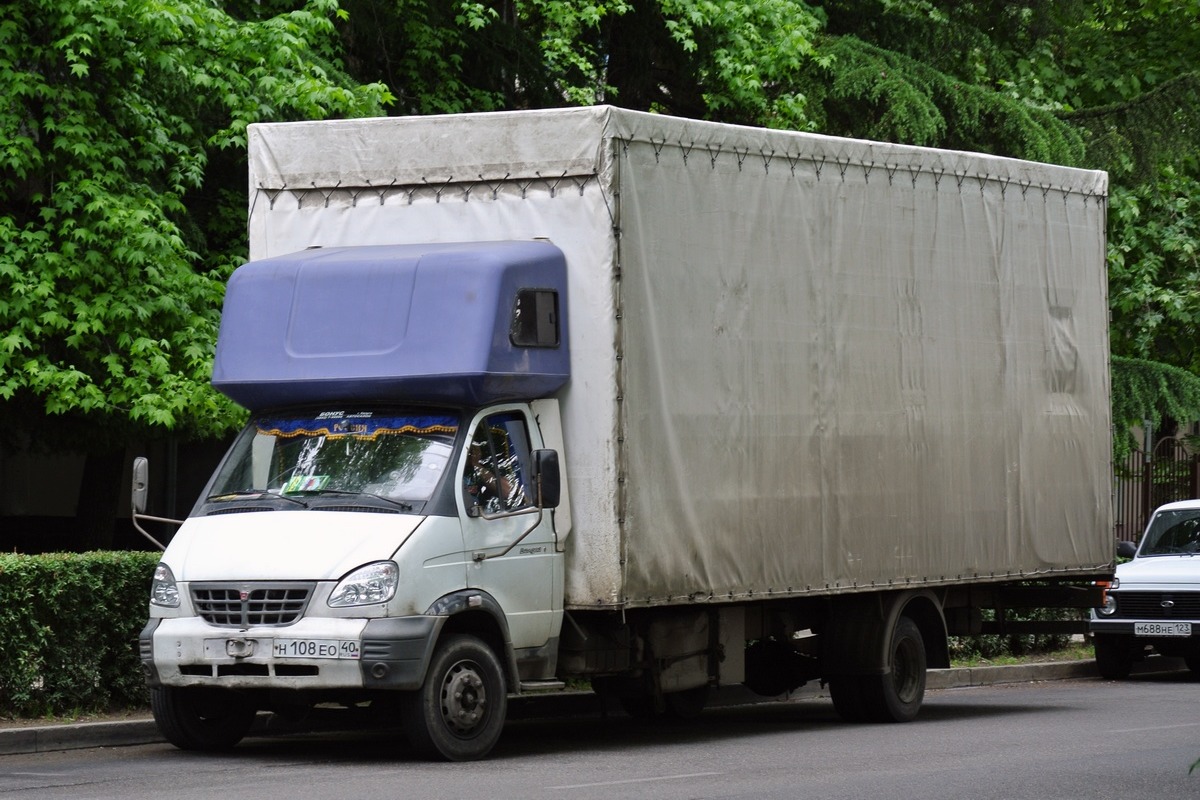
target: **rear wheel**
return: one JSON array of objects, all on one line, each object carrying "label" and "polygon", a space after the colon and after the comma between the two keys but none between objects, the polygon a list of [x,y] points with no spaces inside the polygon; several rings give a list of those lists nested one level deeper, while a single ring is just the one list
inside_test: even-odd
[{"label": "rear wheel", "polygon": [[151,708],[159,730],[170,743],[181,749],[212,751],[228,749],[237,744],[248,732],[255,718],[256,709],[237,694],[228,691],[166,687],[151,688]]},{"label": "rear wheel", "polygon": [[1129,677],[1131,672],[1134,658],[1133,649],[1128,637],[1115,634],[1103,634],[1097,633],[1094,637],[1094,650],[1097,667],[1101,677],[1110,680],[1123,680]]},{"label": "rear wheel", "polygon": [[875,717],[881,721],[906,722],[915,719],[923,702],[927,667],[925,646],[919,629],[910,617],[900,617],[892,637],[890,652],[890,674],[880,681],[880,696],[881,702],[875,710]]},{"label": "rear wheel", "polygon": [[926,682],[926,652],[922,636],[918,627],[910,617],[900,616],[893,630],[888,647],[888,671],[882,675],[852,675],[835,677],[828,682],[835,709],[842,718],[849,721],[907,722],[916,718],[922,704]]},{"label": "rear wheel", "polygon": [[451,635],[438,645],[422,688],[408,695],[403,717],[406,731],[414,747],[423,755],[450,761],[465,761],[483,758],[492,750],[500,735],[505,721],[507,696],[502,667],[497,657],[483,641],[471,635]]}]

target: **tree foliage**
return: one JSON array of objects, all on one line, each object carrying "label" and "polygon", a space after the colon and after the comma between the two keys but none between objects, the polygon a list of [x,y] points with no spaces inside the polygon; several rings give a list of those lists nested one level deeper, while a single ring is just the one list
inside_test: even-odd
[{"label": "tree foliage", "polygon": [[232,411],[206,385],[222,280],[244,251],[244,171],[240,149],[250,121],[382,113],[419,114],[545,107],[603,102],[685,116],[986,152],[1111,171],[1113,346],[1118,356],[1200,370],[1193,332],[1197,316],[1192,209],[1200,189],[1195,128],[1200,124],[1200,74],[1193,63],[1200,41],[1199,0],[689,0],[29,0],[0,6],[0,85],[11,102],[0,110],[0,182],[5,212],[0,219],[0,414],[52,414],[209,434],[228,428]]},{"label": "tree foliage", "polygon": [[1112,376],[1112,410],[1114,429],[1114,461],[1122,463],[1134,444],[1130,429],[1149,423],[1150,430],[1157,430],[1165,418],[1177,421],[1200,419],[1200,377],[1193,372],[1156,361],[1114,356]]},{"label": "tree foliage", "polygon": [[60,418],[50,429],[104,438],[155,428],[197,435],[219,434],[238,422],[239,415],[207,386],[224,277],[245,251],[244,237],[229,219],[244,216],[244,178],[232,179],[248,123],[258,120],[377,113],[389,95],[379,84],[357,85],[334,62],[336,0],[313,0],[285,13],[264,16],[265,7],[247,1],[240,19],[220,3],[199,0],[23,0],[0,6],[0,136],[0,416],[14,422],[3,429],[30,432],[46,414]]},{"label": "tree foliage", "polygon": [[1200,267],[1200,180],[1164,167],[1157,180],[1129,188],[1117,185],[1110,198],[1109,275],[1112,322],[1112,348],[1116,355],[1159,361],[1200,373]]}]

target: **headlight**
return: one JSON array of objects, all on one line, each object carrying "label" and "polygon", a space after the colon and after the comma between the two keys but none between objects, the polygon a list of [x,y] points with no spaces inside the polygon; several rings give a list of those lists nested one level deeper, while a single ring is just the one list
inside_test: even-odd
[{"label": "headlight", "polygon": [[150,597],[151,604],[171,608],[178,608],[180,604],[178,586],[171,570],[165,563],[158,563],[153,576]]},{"label": "headlight", "polygon": [[1117,611],[1117,602],[1115,597],[1111,594],[1111,590],[1119,587],[1119,580],[1115,577],[1110,581],[1103,581],[1098,584],[1104,588],[1102,604],[1096,610],[1099,615],[1106,616],[1111,616]]},{"label": "headlight", "polygon": [[330,595],[328,606],[337,608],[376,604],[387,602],[395,595],[398,582],[398,567],[394,562],[386,561],[366,565],[354,571],[341,580]]}]

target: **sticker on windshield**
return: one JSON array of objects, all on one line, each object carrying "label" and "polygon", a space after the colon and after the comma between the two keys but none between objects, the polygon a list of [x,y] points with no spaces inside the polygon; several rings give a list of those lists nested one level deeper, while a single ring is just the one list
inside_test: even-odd
[{"label": "sticker on windshield", "polygon": [[283,489],[283,493],[316,492],[321,491],[329,481],[329,475],[314,475],[312,476],[294,476],[288,480]]}]

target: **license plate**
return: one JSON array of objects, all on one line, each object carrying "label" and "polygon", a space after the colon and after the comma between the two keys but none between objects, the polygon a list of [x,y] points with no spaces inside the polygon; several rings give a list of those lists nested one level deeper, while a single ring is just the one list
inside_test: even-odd
[{"label": "license plate", "polygon": [[302,639],[275,639],[272,648],[272,655],[276,658],[339,659],[351,659],[355,660],[360,659],[359,642],[352,640]]},{"label": "license plate", "polygon": [[1191,636],[1191,622],[1135,622],[1134,627],[1134,635],[1141,636],[1182,637]]}]

